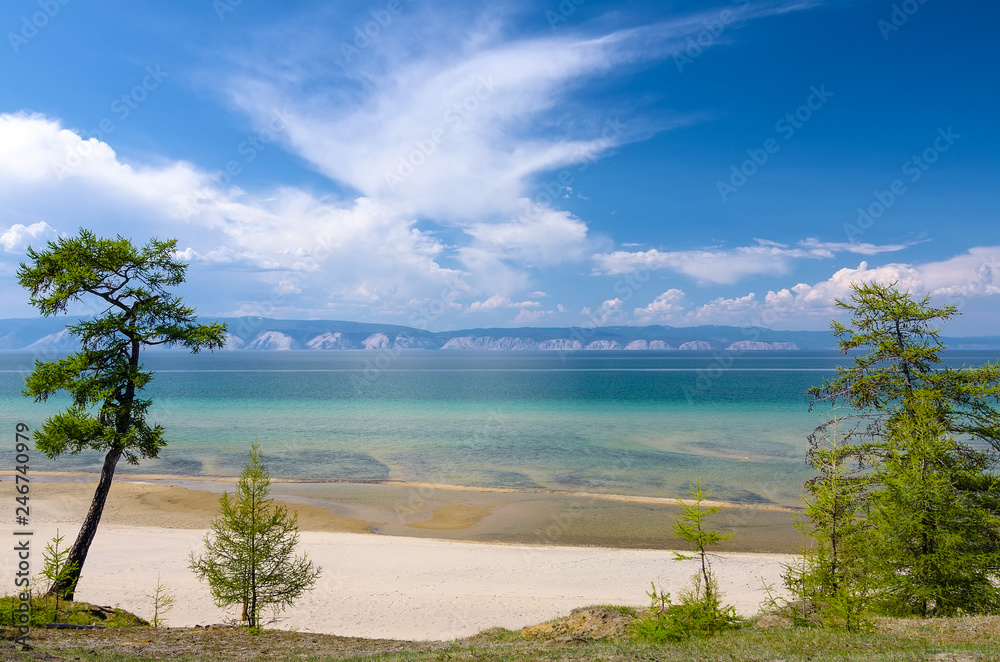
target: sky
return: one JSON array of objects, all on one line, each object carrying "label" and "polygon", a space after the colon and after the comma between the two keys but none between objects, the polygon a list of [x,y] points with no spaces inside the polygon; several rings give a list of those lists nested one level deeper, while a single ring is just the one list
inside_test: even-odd
[{"label": "sky", "polygon": [[203,315],[345,320],[401,324],[434,331],[476,327],[747,324],[780,329],[825,329],[854,282],[881,281],[959,308],[963,315],[945,326],[948,335],[996,334],[1000,328],[1000,130],[1000,42],[995,36],[1000,7],[984,0],[719,0],[715,2],[562,0],[481,3],[417,0],[342,1],[176,0],[166,4],[104,0],[5,0],[0,15],[0,317],[35,316],[14,275],[27,250],[86,228],[108,237],[177,239],[177,258],[191,265],[180,294]]}]

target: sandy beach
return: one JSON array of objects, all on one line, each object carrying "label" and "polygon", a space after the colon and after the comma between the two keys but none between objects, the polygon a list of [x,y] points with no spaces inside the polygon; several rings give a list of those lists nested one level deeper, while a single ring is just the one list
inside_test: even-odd
[{"label": "sandy beach", "polygon": [[[280,617],[276,627],[349,636],[439,640],[469,635],[491,627],[519,628],[568,614],[573,608],[596,604],[646,605],[650,581],[675,595],[687,584],[695,569],[694,562],[676,562],[668,549],[635,549],[636,544],[595,545],[592,540],[614,540],[608,532],[585,539],[605,518],[651,506],[668,511],[665,505],[576,498],[576,510],[560,510],[559,501],[535,495],[524,502],[504,502],[501,494],[393,486],[348,486],[337,503],[309,496],[309,486],[276,483],[271,494],[292,505],[300,513],[300,549],[324,569],[316,588]],[[234,486],[224,483],[197,490],[168,481],[122,481],[115,484],[77,592],[78,599],[122,607],[148,618],[151,614],[151,594],[159,576],[177,602],[165,619],[173,626],[219,623],[236,616],[236,611],[215,608],[208,590],[187,568],[189,553],[199,553],[208,524],[217,513],[217,493]],[[764,597],[763,583],[780,586],[781,564],[793,558],[789,554],[724,551],[713,562],[727,600],[744,615],[755,613]],[[58,530],[72,541],[94,490],[91,481],[32,482],[33,529],[40,544]],[[757,518],[762,522],[791,520],[788,513],[734,509],[726,516],[720,511],[719,529],[734,523],[749,529]],[[5,553],[0,564],[0,583],[13,586],[13,556]],[[391,508],[407,491],[421,495],[421,500],[409,499],[407,509]],[[41,544],[32,560],[36,572],[42,564]],[[594,500],[613,510],[589,512]],[[362,499],[366,492],[381,492],[381,499]],[[13,528],[7,523],[0,530],[8,540]],[[357,505],[347,498],[360,487]],[[669,531],[669,516],[657,533]]]}]

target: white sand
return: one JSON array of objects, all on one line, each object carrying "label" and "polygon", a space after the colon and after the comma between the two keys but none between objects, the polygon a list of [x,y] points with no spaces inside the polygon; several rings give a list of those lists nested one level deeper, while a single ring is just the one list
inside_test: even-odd
[{"label": "white sand", "polygon": [[[694,561],[673,562],[671,552],[615,549],[497,545],[348,533],[302,532],[299,548],[324,569],[315,589],[301,598],[273,627],[359,637],[423,640],[444,640],[470,635],[491,627],[519,628],[568,614],[574,608],[597,604],[648,605],[647,591],[651,581],[676,596],[697,569]],[[93,544],[77,592],[78,599],[104,605],[118,605],[141,616],[150,618],[157,573],[177,602],[165,618],[169,626],[221,623],[238,615],[235,607],[224,611],[213,606],[207,586],[199,583],[187,566],[189,552],[201,553],[204,530],[119,526],[102,526]],[[726,601],[746,616],[755,613],[764,597],[761,581],[780,587],[781,564],[793,557],[773,554],[722,554],[713,562]],[[11,546],[13,526],[0,525],[0,593],[12,593],[16,559]],[[33,573],[42,569],[42,546],[55,532],[55,525],[34,526]],[[77,526],[60,527],[68,542],[76,535]]]}]

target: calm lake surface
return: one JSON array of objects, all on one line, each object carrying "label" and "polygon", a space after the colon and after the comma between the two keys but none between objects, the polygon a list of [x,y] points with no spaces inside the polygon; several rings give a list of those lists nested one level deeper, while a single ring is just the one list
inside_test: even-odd
[{"label": "calm lake surface", "polygon": [[[327,481],[408,481],[470,486],[524,488],[674,497],[698,477],[720,499],[799,506],[802,483],[810,476],[804,461],[807,434],[827,416],[823,408],[810,412],[806,390],[835,375],[835,367],[850,360],[834,352],[457,352],[416,350],[397,352],[360,351],[220,352],[193,355],[172,351],[149,352],[143,362],[156,373],[147,393],[154,401],[150,419],[166,427],[169,444],[158,459],[119,468],[122,473],[156,473],[199,477],[239,475],[252,440],[259,440],[272,476]],[[0,352],[0,403],[9,431],[21,420],[34,429],[69,402],[63,395],[39,405],[19,394],[35,357],[26,352]],[[50,460],[34,451],[31,471],[99,471],[101,456],[92,452]],[[952,365],[977,365],[1000,358],[997,352],[955,351],[946,355]],[[8,466],[14,462],[7,447],[2,456]]]}]

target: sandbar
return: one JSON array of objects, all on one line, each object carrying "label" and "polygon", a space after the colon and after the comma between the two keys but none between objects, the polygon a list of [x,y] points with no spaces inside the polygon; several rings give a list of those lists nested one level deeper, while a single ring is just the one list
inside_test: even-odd
[{"label": "sandbar", "polygon": [[[391,485],[323,485],[275,483],[271,494],[299,513],[300,549],[324,570],[316,586],[269,627],[351,636],[421,640],[451,640],[494,627],[517,629],[568,614],[574,608],[597,604],[648,605],[650,582],[676,596],[696,572],[695,561],[673,561],[672,548],[682,548],[669,534],[674,505],[543,494],[518,494]],[[209,590],[188,568],[189,555],[201,553],[207,529],[218,511],[219,492],[235,487],[230,483],[119,480],[115,483],[77,591],[79,600],[122,607],[148,619],[153,611],[150,595],[161,580],[176,603],[166,615],[167,625],[181,627],[222,623],[236,618],[238,609],[214,606]],[[768,531],[793,538],[789,512],[729,507],[717,513],[715,526],[745,540],[712,558],[725,598],[744,616],[755,613],[766,596],[764,585],[780,587],[783,564],[792,561],[788,541],[768,543]],[[41,548],[58,530],[71,542],[89,505],[95,483],[91,479],[32,480],[33,571],[41,570]],[[0,583],[12,587],[15,558],[10,553],[0,555]],[[4,523],[0,535],[10,541],[14,526]],[[739,549],[764,549],[750,554]]]}]

